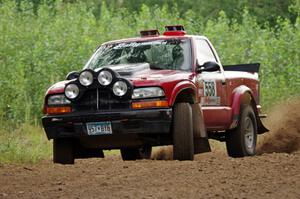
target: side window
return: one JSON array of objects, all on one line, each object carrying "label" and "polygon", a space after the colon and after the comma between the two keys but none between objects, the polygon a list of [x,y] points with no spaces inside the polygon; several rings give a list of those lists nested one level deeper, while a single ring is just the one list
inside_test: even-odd
[{"label": "side window", "polygon": [[212,61],[217,62],[217,61],[209,45],[206,40],[202,39],[196,39],[197,51],[197,55],[198,63],[201,65],[208,61]]}]

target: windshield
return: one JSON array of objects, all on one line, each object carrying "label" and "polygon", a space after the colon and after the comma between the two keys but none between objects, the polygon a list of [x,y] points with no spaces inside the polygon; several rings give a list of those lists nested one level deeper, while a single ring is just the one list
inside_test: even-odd
[{"label": "windshield", "polygon": [[95,53],[87,63],[84,68],[94,69],[124,64],[149,63],[151,69],[157,69],[187,70],[191,70],[191,54],[190,39],[176,39],[165,39],[150,41],[139,41],[118,43],[102,45]]}]

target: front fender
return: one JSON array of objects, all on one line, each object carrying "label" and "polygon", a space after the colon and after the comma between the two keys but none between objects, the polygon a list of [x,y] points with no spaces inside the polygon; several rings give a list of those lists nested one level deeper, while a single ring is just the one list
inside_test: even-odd
[{"label": "front fender", "polygon": [[57,94],[64,93],[64,89],[66,84],[70,82],[70,80],[66,80],[58,82],[53,85],[47,90],[46,95],[55,94]]},{"label": "front fender", "polygon": [[169,106],[173,106],[179,93],[183,91],[183,90],[190,89],[193,91],[194,97],[196,97],[197,100],[196,94],[197,96],[197,89],[194,83],[190,81],[182,81],[177,84],[176,85],[173,90],[170,98],[169,105]]}]

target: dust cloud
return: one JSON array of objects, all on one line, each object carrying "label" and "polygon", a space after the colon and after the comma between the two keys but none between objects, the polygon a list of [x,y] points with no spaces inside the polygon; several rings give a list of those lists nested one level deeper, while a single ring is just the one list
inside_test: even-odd
[{"label": "dust cloud", "polygon": [[159,147],[153,150],[151,159],[154,160],[172,160],[173,158],[173,146],[162,146],[164,147]]},{"label": "dust cloud", "polygon": [[291,153],[300,150],[300,98],[295,99],[277,105],[273,107],[269,110],[268,116],[265,122],[266,125],[271,131],[261,136],[259,136],[259,140],[257,150],[257,154],[270,153]]}]

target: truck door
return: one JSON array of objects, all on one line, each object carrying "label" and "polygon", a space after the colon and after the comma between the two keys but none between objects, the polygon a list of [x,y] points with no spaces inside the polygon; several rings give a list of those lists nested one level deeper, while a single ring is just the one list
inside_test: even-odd
[{"label": "truck door", "polygon": [[196,58],[199,65],[203,65],[206,61],[212,61],[218,63],[221,67],[219,71],[209,72],[203,72],[197,75],[198,92],[204,116],[205,124],[208,129],[215,129],[222,128],[223,124],[222,120],[223,114],[227,115],[227,111],[225,107],[226,103],[226,83],[223,69],[219,60],[218,56],[209,41],[204,38],[195,38],[196,50]]},{"label": "truck door", "polygon": [[[226,94],[225,89],[223,88],[225,85],[225,79],[224,75],[222,68],[218,71],[212,72],[201,72],[203,73],[197,75],[197,80],[200,87],[199,94],[202,106],[218,106],[225,105],[225,99],[226,99],[224,95]],[[206,39],[198,38],[196,40],[196,57],[199,65],[203,65],[204,63],[208,61],[212,61],[217,63],[220,65],[217,55],[213,52],[212,48],[209,43]]]}]

